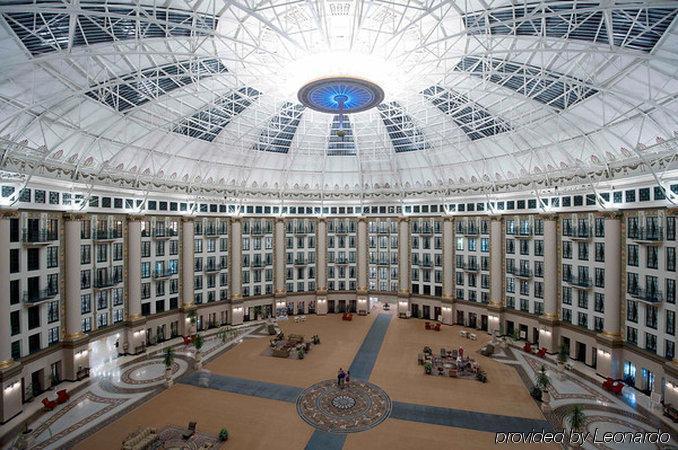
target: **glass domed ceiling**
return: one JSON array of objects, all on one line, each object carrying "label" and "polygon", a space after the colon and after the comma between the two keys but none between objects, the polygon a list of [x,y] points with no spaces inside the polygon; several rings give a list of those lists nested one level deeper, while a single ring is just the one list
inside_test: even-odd
[{"label": "glass domed ceiling", "polygon": [[[200,2],[14,0],[0,5],[3,68],[0,72],[0,140],[5,151],[4,169],[57,178],[126,186],[148,186],[158,190],[227,191],[229,195],[302,196],[317,198],[381,195],[446,195],[458,192],[496,192],[543,183],[564,184],[664,166],[676,150],[678,48],[675,1],[621,0],[604,4],[574,0],[523,2],[500,0],[377,2],[350,0],[235,2],[208,0]],[[319,86],[300,102],[299,91],[318,79],[345,80],[367,80],[374,89],[348,83]]]}]

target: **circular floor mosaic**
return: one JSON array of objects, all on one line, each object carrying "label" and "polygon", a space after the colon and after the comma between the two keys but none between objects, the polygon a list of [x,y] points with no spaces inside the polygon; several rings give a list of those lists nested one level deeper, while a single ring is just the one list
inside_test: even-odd
[{"label": "circular floor mosaic", "polygon": [[297,399],[296,404],[298,414],[305,422],[319,430],[338,433],[350,433],[364,431],[372,428],[384,421],[389,415],[392,407],[390,398],[382,389],[373,384],[356,380],[351,381],[350,387],[339,388],[335,380],[325,380],[309,387],[303,391]]},{"label": "circular floor mosaic", "polygon": [[[130,367],[121,374],[121,381],[127,384],[134,385],[152,384],[161,381],[165,379],[165,370],[166,370],[163,360],[155,360],[149,361]],[[175,361],[172,365],[172,374],[175,375],[180,369],[179,364]]]}]

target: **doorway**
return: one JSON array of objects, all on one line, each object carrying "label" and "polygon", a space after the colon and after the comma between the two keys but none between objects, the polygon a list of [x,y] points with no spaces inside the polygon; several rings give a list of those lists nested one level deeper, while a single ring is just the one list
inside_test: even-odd
[{"label": "doorway", "polygon": [[414,318],[419,318],[419,305],[414,303],[412,304],[411,305],[411,316]]},{"label": "doorway", "polygon": [[442,322],[442,318],[441,307],[434,307],[434,320],[436,320]]},{"label": "doorway", "polygon": [[586,353],[587,349],[585,344],[580,342],[576,341],[576,360],[585,363],[586,361]]},{"label": "doorway", "polygon": [[456,323],[463,326],[465,325],[464,314],[464,312],[462,311],[457,311],[456,316]]},{"label": "doorway", "polygon": [[468,316],[468,327],[473,328],[477,328],[477,314],[475,313],[469,313]]},{"label": "doorway", "polygon": [[32,394],[34,398],[43,392],[43,382],[44,376],[43,369],[39,369],[41,370],[36,371],[31,374],[31,380]]},{"label": "doorway", "polygon": [[426,319],[430,319],[430,306],[428,305],[424,305],[422,306],[423,312],[423,318]]},{"label": "doorway", "polygon": [[591,367],[595,369],[597,368],[597,348],[593,347],[592,346],[591,361]]},{"label": "doorway", "polygon": [[328,313],[335,313],[335,301],[333,300],[328,300]]},{"label": "doorway", "polygon": [[349,312],[353,313],[357,313],[357,300],[350,300],[349,303]]},{"label": "doorway", "polygon": [[484,331],[488,331],[488,316],[486,315],[481,315],[481,330]]},{"label": "doorway", "polygon": [[528,326],[523,324],[519,324],[519,338],[527,341],[529,339],[528,334]]},{"label": "doorway", "polygon": [[532,342],[536,344],[538,347],[539,343],[539,340],[540,334],[538,329],[534,327],[533,328],[532,330],[533,334],[533,340]]},{"label": "doorway", "polygon": [[346,312],[346,301],[344,300],[339,300],[339,306],[338,304],[339,309],[338,311],[339,313],[343,313]]}]

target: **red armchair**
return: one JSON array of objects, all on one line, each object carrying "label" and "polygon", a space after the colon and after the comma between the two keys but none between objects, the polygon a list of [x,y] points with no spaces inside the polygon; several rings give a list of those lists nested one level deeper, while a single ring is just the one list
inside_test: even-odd
[{"label": "red armchair", "polygon": [[42,403],[44,406],[45,411],[51,411],[59,404],[55,401],[47,399],[49,398],[44,398],[42,401]]},{"label": "red armchair", "polygon": [[57,391],[57,403],[60,404],[67,402],[70,398],[70,395],[65,388],[64,390]]},{"label": "red armchair", "polygon": [[546,354],[546,348],[543,347],[538,350],[537,355],[538,356],[542,358],[544,358]]},{"label": "red armchair", "polygon": [[430,330],[431,329],[431,325],[430,322],[426,321],[428,322],[425,322],[425,328],[426,330]]},{"label": "red armchair", "polygon": [[527,353],[532,353],[532,348],[530,343],[528,342],[526,342],[523,347],[523,350]]},{"label": "red armchair", "polygon": [[606,391],[611,391],[614,380],[612,378],[608,377],[607,377],[605,381],[603,381],[602,385],[603,389],[608,390]]},{"label": "red armchair", "polygon": [[602,383],[602,387],[606,390],[614,394],[619,395],[621,394],[624,386],[625,386],[623,382],[614,380],[609,377]]},{"label": "red armchair", "polygon": [[191,336],[183,336],[183,340],[184,346],[189,346],[192,342],[192,340]]},{"label": "red armchair", "polygon": [[440,331],[441,327],[440,323],[436,323],[433,329],[436,331]]}]

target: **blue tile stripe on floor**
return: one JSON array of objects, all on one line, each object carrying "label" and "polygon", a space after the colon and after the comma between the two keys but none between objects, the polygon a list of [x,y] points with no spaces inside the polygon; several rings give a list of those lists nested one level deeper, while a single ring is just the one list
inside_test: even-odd
[{"label": "blue tile stripe on floor", "polygon": [[219,390],[238,394],[258,397],[294,403],[304,389],[298,387],[246,379],[235,377],[203,372],[194,372],[181,378],[180,383],[189,384],[194,386]]},{"label": "blue tile stripe on floor", "polygon": [[469,429],[487,432],[522,432],[552,430],[552,426],[545,420],[523,418],[456,409],[422,405],[393,401],[390,418]]},{"label": "blue tile stripe on floor", "polygon": [[369,330],[360,347],[349,369],[351,373],[352,378],[368,380],[375,364],[386,333],[392,317],[391,314],[379,313]]},{"label": "blue tile stripe on floor", "polygon": [[331,433],[319,430],[315,430],[305,448],[305,450],[341,450],[345,442],[346,436],[345,434],[339,434]]}]

